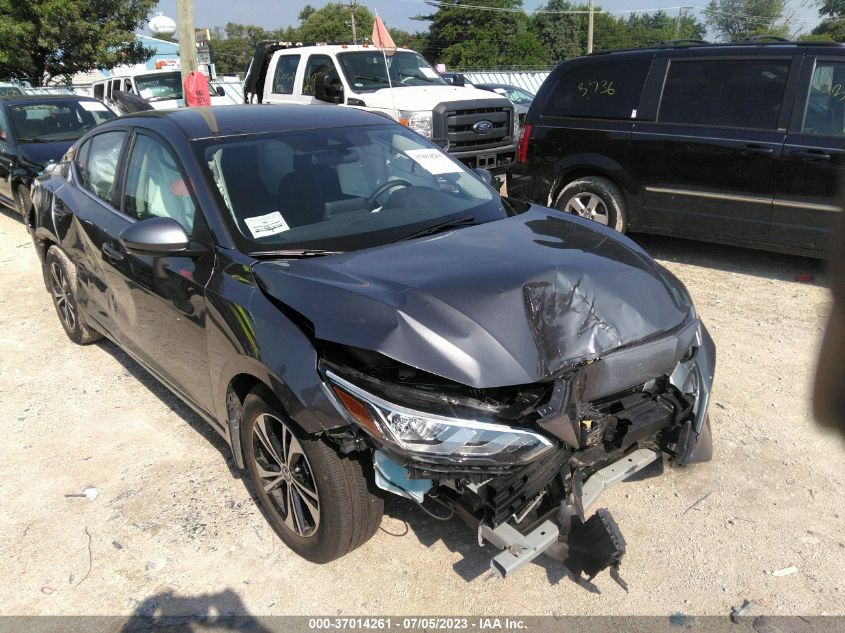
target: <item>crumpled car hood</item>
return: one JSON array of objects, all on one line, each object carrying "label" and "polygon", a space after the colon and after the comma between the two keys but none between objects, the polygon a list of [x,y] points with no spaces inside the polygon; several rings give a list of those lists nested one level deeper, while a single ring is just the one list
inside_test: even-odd
[{"label": "crumpled car hood", "polygon": [[585,220],[558,216],[535,205],[526,212],[510,218],[423,238],[340,255],[290,261],[264,261],[255,265],[254,272],[264,291],[312,321],[318,339],[376,351],[397,361],[476,388],[526,384],[546,378],[574,362],[632,344],[677,327],[689,313],[689,298],[681,283],[654,262],[641,249],[624,236]]}]

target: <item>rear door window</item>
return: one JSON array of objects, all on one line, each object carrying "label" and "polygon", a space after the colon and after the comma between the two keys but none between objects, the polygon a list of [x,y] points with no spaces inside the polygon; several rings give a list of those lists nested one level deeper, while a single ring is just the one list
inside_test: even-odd
[{"label": "rear door window", "polygon": [[672,60],[669,67],[659,110],[658,121],[668,123],[719,126],[724,127],[764,129],[777,129],[790,65],[790,59],[765,60],[749,59],[712,59],[708,60]]},{"label": "rear door window", "polygon": [[273,85],[273,93],[280,94],[292,94],[293,92],[295,78],[300,59],[300,55],[287,55],[279,57],[274,74]]},{"label": "rear door window", "polygon": [[845,136],[845,62],[833,62],[826,61],[817,63],[813,74],[804,113],[801,132],[807,134],[814,134],[841,138]]},{"label": "rear door window", "polygon": [[626,60],[603,60],[578,67],[560,77],[546,106],[543,110],[543,116],[602,118],[603,119],[629,119],[636,118],[636,112],[651,63],[651,57]]}]

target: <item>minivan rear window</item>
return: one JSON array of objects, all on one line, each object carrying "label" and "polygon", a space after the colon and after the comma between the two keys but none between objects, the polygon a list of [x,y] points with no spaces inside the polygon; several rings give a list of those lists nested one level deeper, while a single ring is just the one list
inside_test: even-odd
[{"label": "minivan rear window", "polygon": [[672,60],[669,67],[657,121],[668,123],[709,125],[713,126],[764,129],[777,129],[789,68],[789,60],[714,59],[708,60]]},{"label": "minivan rear window", "polygon": [[605,119],[629,119],[636,118],[636,112],[652,58],[639,58],[628,60],[609,59],[582,65],[561,76],[554,87],[551,97],[543,110],[543,116],[600,118]]}]

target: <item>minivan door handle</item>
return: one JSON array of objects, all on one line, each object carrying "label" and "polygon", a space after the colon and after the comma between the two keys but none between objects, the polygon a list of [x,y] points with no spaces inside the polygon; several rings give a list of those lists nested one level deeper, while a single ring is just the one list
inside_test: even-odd
[{"label": "minivan door handle", "polygon": [[807,149],[805,150],[795,150],[791,152],[790,157],[798,159],[807,162],[826,162],[831,160],[832,155],[822,150],[814,149]]},{"label": "minivan door handle", "polygon": [[735,153],[740,156],[770,155],[774,154],[774,149],[770,147],[766,147],[755,144],[749,144],[747,145],[743,145],[736,149]]},{"label": "minivan door handle", "polygon": [[105,257],[110,261],[114,263],[122,261],[125,257],[124,254],[115,248],[110,244],[106,242],[102,245],[101,249]]}]

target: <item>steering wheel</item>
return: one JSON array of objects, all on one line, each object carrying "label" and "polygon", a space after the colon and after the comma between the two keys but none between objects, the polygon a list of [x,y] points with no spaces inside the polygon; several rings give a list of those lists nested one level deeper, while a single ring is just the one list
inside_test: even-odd
[{"label": "steering wheel", "polygon": [[400,80],[399,84],[405,85],[409,84],[411,82],[415,79],[417,79],[418,78],[414,75],[408,75],[401,79]]},{"label": "steering wheel", "polygon": [[397,186],[404,187],[413,187],[414,185],[406,180],[402,179],[394,179],[396,180],[391,180],[377,187],[370,196],[366,199],[365,204],[367,209],[370,210],[375,209],[377,198],[387,191]]}]

